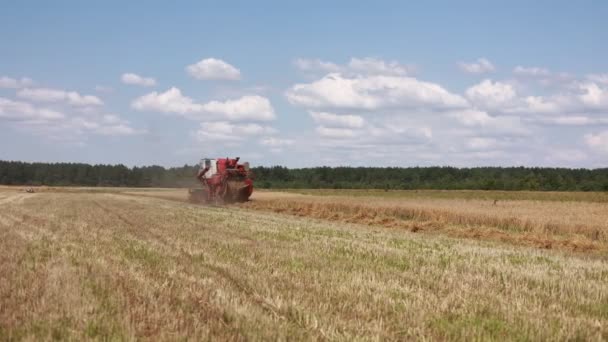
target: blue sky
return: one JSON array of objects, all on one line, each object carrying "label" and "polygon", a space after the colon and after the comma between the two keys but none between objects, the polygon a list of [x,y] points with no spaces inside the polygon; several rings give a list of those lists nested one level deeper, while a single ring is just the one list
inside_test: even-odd
[{"label": "blue sky", "polygon": [[320,165],[408,166],[441,165],[470,166],[501,165],[605,167],[608,161],[608,3],[601,1],[496,1],[354,2],[350,1],[316,2],[159,2],[5,1],[0,12],[0,150],[0,159],[39,161],[176,165],[191,164],[204,156],[240,156],[255,165],[315,166]]}]

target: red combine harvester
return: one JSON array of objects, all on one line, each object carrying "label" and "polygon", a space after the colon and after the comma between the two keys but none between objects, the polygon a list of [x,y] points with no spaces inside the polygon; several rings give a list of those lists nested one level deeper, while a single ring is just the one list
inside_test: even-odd
[{"label": "red combine harvester", "polygon": [[228,158],[212,159],[201,159],[200,168],[196,177],[202,184],[202,188],[189,189],[189,200],[194,203],[215,204],[220,205],[224,203],[241,202],[247,202],[253,191],[253,184],[252,175],[249,169],[249,162],[239,164],[239,157],[232,159]]}]

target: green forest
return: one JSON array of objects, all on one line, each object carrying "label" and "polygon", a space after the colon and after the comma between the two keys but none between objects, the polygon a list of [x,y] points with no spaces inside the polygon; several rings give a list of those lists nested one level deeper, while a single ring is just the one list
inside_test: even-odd
[{"label": "green forest", "polygon": [[[279,166],[266,167],[262,166],[252,168],[256,188],[301,188],[352,189],[426,189],[519,190],[568,191],[608,191],[608,168],[597,169],[540,168],[518,167],[482,167],[466,168],[444,167],[336,167],[290,168]],[[6,185],[91,186],[138,187],[188,187],[196,184],[194,176],[198,169],[198,165],[189,165],[167,168],[160,166],[128,167],[123,165],[92,165],[80,163],[31,163],[12,161],[0,161],[0,184]]]}]

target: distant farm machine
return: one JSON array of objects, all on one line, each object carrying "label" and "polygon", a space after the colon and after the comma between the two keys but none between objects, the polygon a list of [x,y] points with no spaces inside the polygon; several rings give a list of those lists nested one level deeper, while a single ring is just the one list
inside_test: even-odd
[{"label": "distant farm machine", "polygon": [[240,163],[238,157],[234,159],[229,158],[209,159],[206,158],[201,160],[199,170],[196,175],[196,179],[201,183],[202,187],[198,188],[189,189],[189,200],[194,203],[211,204],[221,205],[225,203],[246,202],[253,192],[253,181],[248,162]]}]

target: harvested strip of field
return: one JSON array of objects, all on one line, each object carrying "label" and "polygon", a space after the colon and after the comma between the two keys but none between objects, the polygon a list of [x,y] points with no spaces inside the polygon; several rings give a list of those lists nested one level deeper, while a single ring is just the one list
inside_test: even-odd
[{"label": "harvested strip of field", "polygon": [[321,221],[236,208],[210,208],[153,198],[101,193],[40,193],[26,197],[21,201],[7,201],[0,209],[0,328],[0,339],[46,340],[51,339],[177,339],[320,340],[395,339],[598,340],[608,338],[608,263],[596,258],[578,257],[542,250],[416,234],[400,230]]},{"label": "harvested strip of field", "polygon": [[289,193],[257,192],[252,201],[244,205],[249,208],[338,221],[406,229],[416,232],[436,232],[445,233],[451,236],[496,240],[545,248],[556,248],[575,251],[600,253],[605,254],[608,250],[608,204],[591,202],[570,202],[515,200],[496,201],[473,199],[469,200],[433,198],[386,198],[374,196],[314,196]]},{"label": "harvested strip of field", "polygon": [[257,340],[290,339],[476,339],[551,340],[608,338],[608,264],[597,258],[571,257],[553,252],[447,238],[352,224],[317,222],[304,218],[231,208],[210,208],[159,199],[112,194],[41,193],[2,205],[0,215],[0,305],[0,339],[194,339],[246,339]]}]

